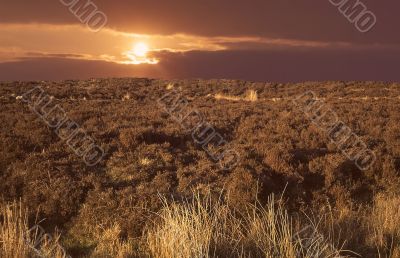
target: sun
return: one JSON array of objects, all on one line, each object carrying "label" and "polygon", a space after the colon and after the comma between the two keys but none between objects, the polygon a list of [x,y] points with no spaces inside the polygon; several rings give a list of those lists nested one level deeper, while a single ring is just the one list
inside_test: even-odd
[{"label": "sun", "polygon": [[154,54],[154,50],[150,49],[149,45],[143,42],[136,42],[131,49],[122,53],[126,58],[127,59],[122,61],[119,63],[126,64],[133,64],[137,65],[142,64],[157,64],[160,62],[159,61],[156,57],[152,56]]},{"label": "sun", "polygon": [[148,53],[149,49],[148,45],[142,42],[138,42],[140,43],[136,43],[133,49],[133,52],[135,56],[140,57],[146,57],[147,53]]}]

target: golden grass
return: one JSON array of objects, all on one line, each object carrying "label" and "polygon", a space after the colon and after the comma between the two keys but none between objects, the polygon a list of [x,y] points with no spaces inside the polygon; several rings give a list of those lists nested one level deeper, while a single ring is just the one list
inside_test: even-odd
[{"label": "golden grass", "polygon": [[37,257],[38,255],[43,257],[62,258],[67,257],[59,243],[60,236],[57,234],[50,239],[48,236],[41,233],[38,227],[30,229],[28,225],[28,213],[21,203],[14,203],[7,205],[2,205],[0,208],[0,257],[5,258],[12,258],[16,257],[20,258]]},{"label": "golden grass", "polygon": [[215,99],[220,100],[239,101],[245,101],[254,102],[258,100],[258,95],[256,91],[254,90],[248,90],[245,96],[234,96],[221,94],[219,93],[214,96]]},{"label": "golden grass", "polygon": [[285,211],[281,205],[276,206],[273,196],[270,196],[266,208],[255,208],[250,215],[246,219],[248,231],[247,237],[249,241],[253,242],[257,247],[263,253],[263,257],[297,257],[298,251],[297,247],[299,243],[295,237],[291,221],[286,210]]},{"label": "golden grass", "polygon": [[371,233],[372,237],[371,242],[376,244],[379,253],[387,253],[387,257],[400,257],[400,197],[396,196],[390,196],[379,194],[375,197],[372,213],[369,219],[370,228],[374,231]]},{"label": "golden grass", "polygon": [[[344,206],[334,210],[328,205],[312,219],[305,214],[306,219],[293,218],[284,208],[282,200],[276,200],[272,194],[265,205],[257,203],[247,206],[246,212],[239,212],[227,204],[221,196],[214,197],[207,188],[201,194],[196,191],[191,199],[181,202],[169,202],[162,197],[163,207],[158,213],[158,218],[146,226],[141,239],[122,239],[120,226],[116,224],[110,228],[102,229],[98,226],[96,231],[95,246],[89,257],[115,257],[119,258],[138,257],[158,257],[162,258],[177,257],[284,257],[288,258],[341,257],[345,254],[356,255],[350,251],[343,250],[344,244],[367,246],[376,252],[377,257],[400,258],[400,196],[378,194],[375,198],[374,205],[366,210]],[[56,233],[50,240],[37,230],[29,229],[27,211],[19,202],[0,206],[0,258],[22,257],[36,257],[39,251],[42,257],[66,258],[60,243],[60,235]]]},{"label": "golden grass", "polygon": [[155,257],[194,257],[210,257],[212,252],[211,248],[212,238],[214,237],[213,230],[217,222],[215,214],[209,211],[209,200],[204,201],[200,199],[199,195],[196,195],[192,203],[188,202],[186,205],[172,204],[170,206],[164,198],[164,208],[160,214],[161,224],[156,225],[151,229],[147,233],[146,239],[150,253]]},{"label": "golden grass", "polygon": [[256,91],[254,90],[249,90],[247,93],[247,94],[245,98],[245,100],[249,101],[254,102],[258,100],[258,95]]},{"label": "golden grass", "polygon": [[145,237],[149,254],[153,257],[165,258],[170,257],[283,257],[291,258],[300,257],[314,257],[319,254],[323,257],[332,257],[339,253],[334,246],[317,234],[315,229],[310,231],[314,233],[302,239],[293,229],[290,217],[282,205],[276,202],[272,194],[264,208],[259,205],[251,206],[246,214],[239,214],[220,200],[212,201],[210,194],[203,197],[196,193],[193,199],[180,204],[174,203],[169,205],[164,199],[164,207],[159,214],[160,220],[147,230]]},{"label": "golden grass", "polygon": [[114,226],[110,228],[103,231],[99,236],[97,245],[94,251],[91,255],[91,257],[95,257],[104,258],[108,257],[113,258],[121,258],[134,257],[135,255],[134,245],[131,240],[124,241],[120,238],[121,230],[119,225],[115,224]]},{"label": "golden grass", "polygon": [[0,256],[5,258],[12,257],[27,257],[31,253],[31,249],[28,244],[25,236],[25,232],[28,232],[27,213],[21,206],[15,203],[12,205],[6,205],[1,208],[0,242]]}]

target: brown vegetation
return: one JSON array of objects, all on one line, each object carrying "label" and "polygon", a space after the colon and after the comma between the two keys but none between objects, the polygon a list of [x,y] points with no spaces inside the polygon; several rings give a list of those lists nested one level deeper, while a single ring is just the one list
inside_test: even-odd
[{"label": "brown vegetation", "polygon": [[[0,83],[0,198],[1,208],[0,257],[7,257],[11,251],[28,258],[28,250],[19,237],[37,221],[52,235],[59,231],[61,244],[72,257],[159,257],[178,256],[259,257],[312,257],[313,247],[330,246],[329,254],[340,250],[342,255],[368,257],[400,257],[400,136],[398,107],[400,92],[400,84],[364,82],[336,82],[289,84],[259,83],[222,80],[209,80],[164,81],[144,79],[100,79],[98,80],[51,82],[20,82]],[[61,105],[71,119],[77,122],[106,152],[106,156],[95,167],[88,167],[20,98],[24,93],[38,84]],[[376,154],[377,160],[369,170],[362,171],[352,162],[346,159],[329,139],[290,99],[312,89]],[[179,90],[193,109],[198,110],[215,129],[240,155],[240,163],[231,170],[222,170],[177,122],[162,109],[157,108],[157,99],[174,90]],[[282,200],[271,200],[271,195],[280,196],[284,192]],[[312,247],[304,242],[308,238],[315,239]],[[177,230],[181,237],[177,240],[171,237]],[[229,101],[226,97],[237,97],[238,101]],[[217,93],[224,97],[216,100]],[[13,204],[17,199],[21,204]]]}]

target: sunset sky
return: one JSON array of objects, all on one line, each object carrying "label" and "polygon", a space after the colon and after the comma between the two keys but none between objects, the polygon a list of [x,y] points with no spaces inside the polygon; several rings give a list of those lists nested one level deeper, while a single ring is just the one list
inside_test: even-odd
[{"label": "sunset sky", "polygon": [[396,0],[377,1],[373,0],[363,0],[364,5],[377,17],[377,23],[368,33],[361,33],[328,0],[263,0],[245,1],[223,0],[183,1],[91,0],[107,18],[106,26],[96,33],[83,23],[59,0],[3,0],[0,9],[0,80],[45,80],[82,79],[96,77],[124,77],[179,78],[222,78],[285,82],[314,80],[367,80],[400,81],[400,2]]}]

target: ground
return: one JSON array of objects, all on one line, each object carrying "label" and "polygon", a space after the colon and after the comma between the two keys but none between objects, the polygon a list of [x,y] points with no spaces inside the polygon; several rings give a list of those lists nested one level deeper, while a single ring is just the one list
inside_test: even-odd
[{"label": "ground", "polygon": [[[194,190],[201,192],[211,188],[213,192],[229,195],[229,203],[238,209],[257,200],[265,204],[270,193],[283,194],[289,212],[315,211],[327,203],[334,208],[371,206],[379,193],[398,195],[400,183],[400,137],[399,120],[400,84],[372,82],[312,82],[293,84],[259,83],[231,80],[190,80],[170,81],[126,78],[122,79],[95,79],[83,81],[39,82],[0,82],[0,192],[3,203],[21,200],[29,209],[33,221],[36,216],[43,220],[42,225],[48,230],[60,229],[71,252],[77,254],[93,247],[93,237],[86,228],[99,224],[106,226],[118,222],[124,237],[140,237],[145,225],[162,205],[160,195],[174,201],[189,198]],[[311,90],[328,107],[375,153],[376,160],[369,169],[361,170],[353,161],[349,160],[323,130],[293,100]],[[47,94],[54,97],[53,101],[65,111],[68,117],[83,129],[104,152],[104,157],[93,166],[88,166],[80,156],[31,108],[26,100],[26,93],[38,86]],[[159,102],[172,94],[188,102],[184,106],[198,112],[238,155],[238,162],[226,169],[206,151],[218,147],[211,141],[206,150],[194,140],[191,130],[185,130],[176,118],[176,110],[172,113]],[[357,252],[366,256],[369,251],[360,247]]]}]

